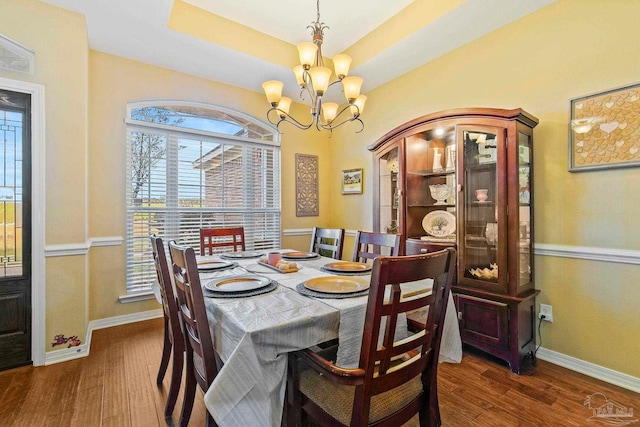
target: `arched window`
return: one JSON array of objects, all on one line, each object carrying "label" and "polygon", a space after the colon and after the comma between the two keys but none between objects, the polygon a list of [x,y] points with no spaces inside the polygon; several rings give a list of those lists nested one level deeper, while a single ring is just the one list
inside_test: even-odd
[{"label": "arched window", "polygon": [[198,103],[175,101],[131,102],[127,109],[127,291],[128,295],[149,291],[156,275],[148,236],[155,233],[166,241],[175,240],[199,251],[199,228],[244,226],[247,250],[259,250],[280,247],[281,212],[280,199],[280,158],[279,135],[276,130],[250,116],[221,107]]}]

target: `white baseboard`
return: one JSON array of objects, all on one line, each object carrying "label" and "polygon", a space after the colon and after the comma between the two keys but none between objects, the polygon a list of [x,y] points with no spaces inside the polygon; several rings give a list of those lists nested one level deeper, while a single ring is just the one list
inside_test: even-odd
[{"label": "white baseboard", "polygon": [[603,381],[635,392],[640,394],[640,379],[617,371],[588,362],[550,350],[540,347],[535,355],[540,359],[561,366],[574,371]]},{"label": "white baseboard", "polygon": [[148,320],[163,317],[163,309],[157,309],[126,315],[118,316],[90,321],[88,325],[85,343],[80,346],[46,352],[45,357],[45,365],[55,364],[88,356],[90,351],[90,345],[93,331],[95,330]]}]

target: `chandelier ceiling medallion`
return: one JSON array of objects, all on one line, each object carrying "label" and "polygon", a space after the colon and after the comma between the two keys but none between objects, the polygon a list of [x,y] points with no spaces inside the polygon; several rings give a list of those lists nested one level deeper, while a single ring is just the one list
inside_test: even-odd
[{"label": "chandelier ceiling medallion", "polygon": [[[361,124],[360,133],[364,128],[364,124],[360,118],[367,96],[359,94],[364,79],[354,76],[347,76],[352,61],[351,57],[345,54],[339,54],[332,58],[336,79],[330,83],[332,70],[324,65],[323,57],[321,49],[323,41],[324,30],[329,28],[320,19],[319,0],[317,0],[317,20],[307,27],[312,30],[313,42],[304,42],[297,45],[301,65],[296,66],[293,70],[300,88],[300,99],[305,101],[305,94],[308,96],[311,108],[311,121],[306,125],[288,114],[292,99],[282,96],[283,83],[276,80],[265,81],[262,85],[271,108],[267,113],[267,119],[279,129],[279,125],[283,122],[288,122],[301,129],[307,130],[313,126],[319,130],[332,130],[341,125],[355,120]],[[347,102],[341,106],[332,102],[323,102],[323,97],[328,88],[338,83],[342,83],[342,90]]]}]

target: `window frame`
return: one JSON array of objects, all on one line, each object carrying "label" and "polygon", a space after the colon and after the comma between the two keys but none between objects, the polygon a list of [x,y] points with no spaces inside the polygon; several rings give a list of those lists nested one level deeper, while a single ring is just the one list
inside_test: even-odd
[{"label": "window frame", "polygon": [[[162,219],[162,225],[166,235],[161,235],[166,242],[178,236],[181,231],[187,231],[191,237],[190,241],[180,243],[192,245],[199,253],[199,242],[197,246],[193,236],[195,226],[184,225],[180,219],[181,213],[199,217],[201,227],[207,215],[216,216],[228,214],[241,217],[241,223],[225,223],[224,226],[253,226],[258,218],[263,217],[264,228],[260,228],[266,241],[263,246],[247,238],[247,249],[267,249],[280,246],[282,227],[280,134],[274,127],[246,114],[223,107],[197,102],[166,100],[135,102],[127,104],[126,129],[126,186],[125,193],[126,225],[125,251],[126,263],[126,298],[149,293],[155,280],[155,272],[152,255],[149,247],[142,252],[135,244],[141,242],[140,232],[134,233],[134,218],[135,214],[159,213]],[[181,207],[178,202],[177,192],[181,185],[177,144],[181,140],[197,141],[200,145],[214,143],[221,144],[223,154],[228,149],[239,150],[242,154],[242,190],[243,196],[254,191],[263,192],[261,200],[273,206],[263,207],[249,206],[246,196],[241,207]],[[131,153],[132,135],[137,132],[162,135],[166,138],[166,150],[164,156],[167,187],[162,195],[166,198],[164,207],[134,206],[132,195],[132,168],[133,162]],[[267,139],[258,139],[132,119],[132,113],[135,109],[149,107],[184,107],[184,106],[228,115],[244,125],[244,129],[249,131],[247,126],[251,126],[251,131],[261,130]],[[262,175],[263,183],[258,187],[250,184],[247,175],[250,149],[264,149],[273,154],[270,161],[263,157]],[[268,190],[264,182],[268,179],[269,183],[273,183],[274,188]],[[142,273],[133,273],[138,265],[142,266]],[[251,236],[253,230],[249,227],[247,235]],[[201,181],[201,190],[206,188]],[[149,180],[148,185],[154,184]]]}]

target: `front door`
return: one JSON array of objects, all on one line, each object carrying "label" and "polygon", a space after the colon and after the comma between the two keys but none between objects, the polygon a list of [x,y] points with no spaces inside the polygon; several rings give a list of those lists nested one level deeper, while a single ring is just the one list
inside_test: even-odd
[{"label": "front door", "polygon": [[3,90],[0,89],[0,370],[31,363],[31,184],[31,95]]}]

